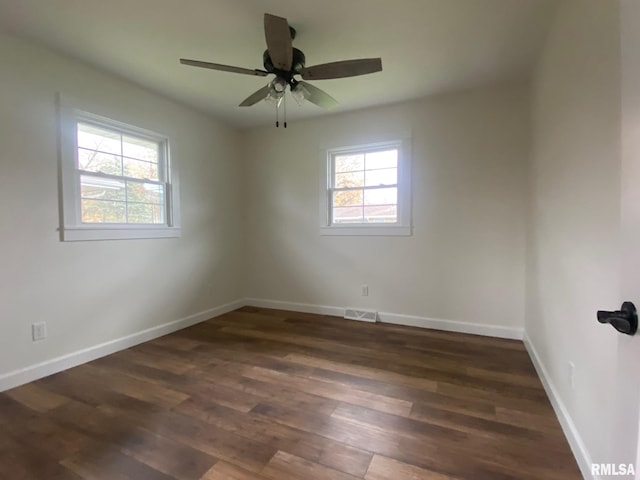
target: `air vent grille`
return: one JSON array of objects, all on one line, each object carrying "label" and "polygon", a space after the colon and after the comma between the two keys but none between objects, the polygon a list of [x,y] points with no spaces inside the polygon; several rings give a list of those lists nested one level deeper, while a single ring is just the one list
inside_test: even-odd
[{"label": "air vent grille", "polygon": [[346,308],[344,318],[353,320],[371,322],[377,322],[377,311],[373,310],[369,310],[352,308]]}]

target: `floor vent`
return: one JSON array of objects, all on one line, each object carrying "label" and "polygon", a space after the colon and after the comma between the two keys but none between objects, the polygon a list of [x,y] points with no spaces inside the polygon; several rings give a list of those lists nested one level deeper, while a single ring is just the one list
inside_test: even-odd
[{"label": "floor vent", "polygon": [[371,322],[377,322],[377,312],[373,310],[369,310],[350,308],[346,308],[344,318],[347,319],[362,321]]}]

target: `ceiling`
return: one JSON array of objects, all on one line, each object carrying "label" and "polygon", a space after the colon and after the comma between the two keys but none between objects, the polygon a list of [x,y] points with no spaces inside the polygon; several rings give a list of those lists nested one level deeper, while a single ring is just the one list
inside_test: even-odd
[{"label": "ceiling", "polygon": [[[262,68],[262,54],[265,49],[263,18],[265,12],[285,17],[298,33],[293,45],[306,53],[307,66],[351,58],[382,57],[383,72],[359,77],[311,82],[337,99],[341,104],[332,111],[345,111],[495,83],[523,79],[530,74],[559,0],[190,0],[0,0],[0,29],[38,42],[221,119],[237,127],[246,127],[269,123],[275,119],[274,107],[265,102],[244,109],[237,106],[248,95],[266,84],[269,79],[183,66],[177,60],[182,57],[249,68]],[[313,105],[307,104],[300,107],[290,100],[287,113],[289,121],[328,113]]]}]

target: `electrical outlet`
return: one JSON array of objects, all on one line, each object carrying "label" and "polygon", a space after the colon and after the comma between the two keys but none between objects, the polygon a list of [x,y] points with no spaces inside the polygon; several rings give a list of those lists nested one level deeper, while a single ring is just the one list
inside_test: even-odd
[{"label": "electrical outlet", "polygon": [[368,287],[368,285],[361,285],[361,295],[364,296],[368,296],[369,292]]},{"label": "electrical outlet", "polygon": [[569,362],[569,383],[572,390],[575,388],[575,365],[573,362]]},{"label": "electrical outlet", "polygon": [[38,322],[32,324],[32,337],[33,341],[37,341],[44,340],[47,336],[47,331],[46,322]]}]

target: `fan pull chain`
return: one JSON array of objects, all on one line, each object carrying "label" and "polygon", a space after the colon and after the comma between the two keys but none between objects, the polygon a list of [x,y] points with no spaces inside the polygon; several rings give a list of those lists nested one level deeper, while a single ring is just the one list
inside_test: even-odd
[{"label": "fan pull chain", "polygon": [[276,101],[276,107],[275,105],[276,115],[276,128],[280,127],[279,126],[279,102]]},{"label": "fan pull chain", "polygon": [[284,126],[285,130],[287,128],[286,113],[286,95],[283,95],[283,100],[284,118]]}]

